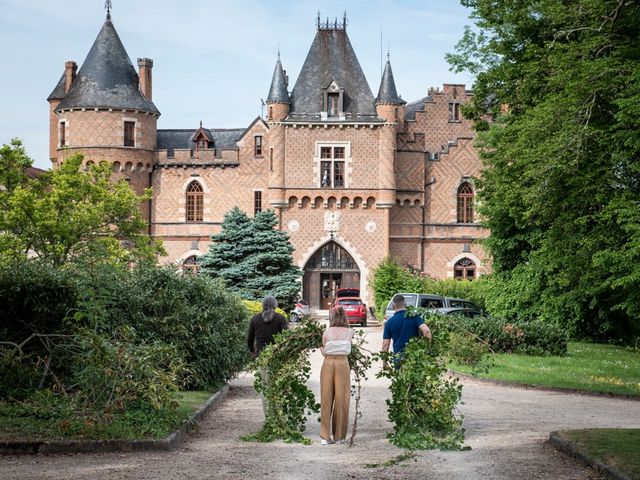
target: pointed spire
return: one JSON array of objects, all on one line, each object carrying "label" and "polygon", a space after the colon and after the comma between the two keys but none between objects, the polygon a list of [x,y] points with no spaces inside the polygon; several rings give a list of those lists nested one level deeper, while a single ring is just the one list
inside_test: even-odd
[{"label": "pointed spire", "polygon": [[79,108],[112,108],[143,111],[156,114],[160,113],[152,102],[144,98],[140,90],[140,83],[139,76],[130,59],[109,17],[104,23],[98,35],[80,69],[71,87],[58,107],[56,111]]},{"label": "pointed spire", "polygon": [[106,19],[109,20],[111,20],[111,14],[112,4],[111,0],[106,0],[105,3],[105,8],[107,11]]},{"label": "pointed spire", "polygon": [[401,105],[407,103],[398,96],[390,63],[388,52],[388,58],[386,63],[379,90],[376,100],[376,104],[392,104]]},{"label": "pointed spire", "polygon": [[280,56],[278,51],[278,59],[275,68],[268,96],[266,102],[267,104],[280,103],[290,104],[290,100],[287,89],[287,79],[280,60]]}]

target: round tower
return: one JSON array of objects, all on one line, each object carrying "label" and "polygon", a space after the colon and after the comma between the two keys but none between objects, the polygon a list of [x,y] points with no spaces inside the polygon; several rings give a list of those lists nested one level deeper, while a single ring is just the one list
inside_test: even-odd
[{"label": "round tower", "polygon": [[[138,59],[140,74],[136,71],[111,21],[109,14],[80,69],[76,74],[75,62],[67,62],[63,76],[49,98],[51,109],[51,157],[54,169],[64,158],[77,153],[84,154],[85,164],[109,162],[116,178],[126,178],[139,195],[150,185],[150,175],[154,163],[157,135],[157,120],[160,113],[153,103],[151,96],[152,88],[151,75],[153,61],[149,59]],[[147,214],[147,206],[143,206],[143,211]]]},{"label": "round tower", "polygon": [[287,79],[278,54],[278,59],[276,64],[270,89],[266,102],[268,109],[268,118],[270,145],[269,150],[269,200],[272,208],[285,208],[288,204],[285,198],[285,126],[283,122],[289,113],[290,105],[290,100],[287,89]]}]

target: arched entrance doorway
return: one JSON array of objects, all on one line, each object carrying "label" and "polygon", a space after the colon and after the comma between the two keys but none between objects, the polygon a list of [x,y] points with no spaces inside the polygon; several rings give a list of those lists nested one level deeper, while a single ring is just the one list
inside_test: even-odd
[{"label": "arched entrance doorway", "polygon": [[304,267],[303,286],[303,297],[308,300],[311,308],[320,309],[328,309],[335,298],[335,292],[340,288],[360,288],[360,271],[355,261],[347,251],[334,241],[330,241],[319,248],[308,261]]}]

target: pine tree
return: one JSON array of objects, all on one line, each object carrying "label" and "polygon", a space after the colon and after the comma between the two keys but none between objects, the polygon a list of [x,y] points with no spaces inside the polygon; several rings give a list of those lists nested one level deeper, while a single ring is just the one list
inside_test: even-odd
[{"label": "pine tree", "polygon": [[229,287],[245,299],[260,300],[267,295],[273,295],[285,309],[293,306],[294,301],[300,289],[300,281],[301,271],[294,265],[292,256],[293,248],[289,241],[287,234],[274,228],[277,224],[276,214],[271,210],[258,213],[253,220],[235,206],[224,218],[221,232],[213,236],[209,252],[200,261],[201,273],[215,277],[222,277]]}]

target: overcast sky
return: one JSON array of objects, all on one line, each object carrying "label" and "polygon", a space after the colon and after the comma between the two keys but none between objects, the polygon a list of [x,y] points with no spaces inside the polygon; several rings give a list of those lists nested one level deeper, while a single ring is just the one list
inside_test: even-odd
[{"label": "overcast sky", "polygon": [[[348,18],[347,32],[375,97],[379,87],[382,42],[383,57],[389,51],[398,93],[409,102],[425,96],[428,88],[446,83],[464,83],[471,89],[473,79],[469,75],[451,73],[443,55],[453,51],[468,21],[468,11],[455,0],[364,0],[360,1],[314,0],[113,0],[112,21],[133,63],[137,67],[137,57],[153,58],[153,101],[161,112],[158,128],[197,128],[201,119],[207,128],[245,128],[261,111],[261,97],[266,99],[279,47],[283,65],[294,85],[316,31],[316,15],[341,19],[345,10]],[[48,168],[48,97],[63,71],[65,61],[74,60],[81,66],[105,19],[104,0],[0,0],[0,88],[3,112],[0,116],[0,143],[7,143],[13,136],[22,139],[36,167]]]}]

